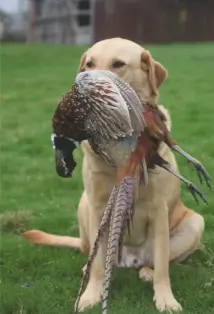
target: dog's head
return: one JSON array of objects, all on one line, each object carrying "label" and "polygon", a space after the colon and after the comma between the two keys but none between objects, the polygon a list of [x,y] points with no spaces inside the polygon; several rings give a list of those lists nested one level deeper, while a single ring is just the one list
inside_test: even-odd
[{"label": "dog's head", "polygon": [[142,101],[149,101],[153,104],[156,100],[158,95],[158,89],[167,77],[167,71],[160,63],[154,60],[150,52],[134,42],[120,38],[113,38],[101,41],[95,44],[84,53],[81,59],[78,71],[79,72],[87,70],[110,70],[126,81],[135,89]]},{"label": "dog's head", "polygon": [[[154,59],[149,51],[144,49],[143,47],[129,40],[121,38],[111,38],[96,43],[82,55],[78,69],[78,73],[87,70],[110,70],[122,78],[133,87],[138,94],[142,101],[148,101],[151,103],[156,103],[159,88],[167,77],[167,70],[158,62]],[[84,141],[81,146],[89,151],[94,155],[94,153],[87,141]]]}]

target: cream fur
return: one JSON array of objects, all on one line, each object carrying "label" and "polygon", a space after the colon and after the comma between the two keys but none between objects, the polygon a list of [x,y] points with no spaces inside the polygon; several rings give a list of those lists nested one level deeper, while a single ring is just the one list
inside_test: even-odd
[{"label": "cream fur", "polygon": [[[181,310],[181,306],[176,300],[171,289],[169,274],[169,261],[180,261],[196,250],[199,245],[204,229],[204,218],[186,207],[180,199],[180,192],[181,188],[179,180],[164,170],[158,167],[149,174],[149,182],[148,187],[140,186],[135,212],[134,223],[130,237],[126,234],[121,267],[140,267],[139,277],[145,280],[153,280],[154,296],[155,305],[159,311],[169,310],[174,311]],[[142,100],[156,101],[159,88],[167,76],[167,72],[161,64],[154,60],[150,53],[136,43],[120,38],[113,38],[96,43],[82,57],[79,70],[102,69],[110,70],[126,80],[137,92]],[[23,235],[34,243],[46,245],[78,247],[87,255],[93,244],[100,221],[115,180],[115,172],[94,153],[87,142],[82,142],[82,148],[84,152],[83,168],[82,172],[84,184],[84,190],[79,203],[78,212],[80,238],[65,237],[48,234],[37,230],[28,231]],[[80,300],[79,308],[81,311],[96,304],[101,299],[104,275],[104,266],[106,242],[106,237],[103,242],[93,265],[88,285]],[[173,165],[177,166],[174,156],[166,145],[162,144],[160,148],[160,154]],[[164,107],[160,106],[167,118],[167,126],[170,130],[172,125],[169,113]],[[112,66],[116,60],[123,61],[125,65],[116,69]]]}]

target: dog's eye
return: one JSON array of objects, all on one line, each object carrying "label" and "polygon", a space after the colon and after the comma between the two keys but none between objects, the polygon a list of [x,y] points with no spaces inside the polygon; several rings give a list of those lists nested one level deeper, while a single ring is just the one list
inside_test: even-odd
[{"label": "dog's eye", "polygon": [[113,68],[120,68],[124,66],[125,64],[125,62],[117,60],[118,61],[114,61],[112,65]]},{"label": "dog's eye", "polygon": [[86,67],[91,68],[94,66],[93,62],[91,61],[89,61],[86,63]]}]

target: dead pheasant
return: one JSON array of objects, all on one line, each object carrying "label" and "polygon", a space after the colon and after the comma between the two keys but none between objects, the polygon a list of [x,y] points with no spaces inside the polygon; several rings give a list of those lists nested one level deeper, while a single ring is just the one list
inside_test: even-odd
[{"label": "dead pheasant", "polygon": [[[106,262],[103,304],[103,313],[107,313],[108,288],[110,283],[111,272],[114,265],[120,261],[123,234],[126,224],[132,219],[134,212],[134,198],[140,180],[148,184],[148,169],[153,168],[157,165],[172,173],[186,183],[189,189],[196,200],[198,195],[206,202],[204,197],[197,187],[183,177],[166,161],[158,153],[158,147],[163,140],[169,147],[183,155],[195,165],[201,182],[202,175],[210,188],[210,179],[201,163],[182,150],[172,138],[165,125],[165,117],[156,106],[151,106],[147,104],[142,104],[134,90],[125,82],[109,71],[91,71],[78,74],[75,83],[70,92],[66,93],[56,110],[53,119],[53,134],[52,138],[56,154],[56,168],[58,175],[70,178],[76,165],[73,158],[73,151],[82,141],[87,139],[95,152],[101,156],[107,163],[116,168],[117,176],[117,181],[105,210],[94,246],[90,255],[85,273],[86,278],[81,283],[80,295],[84,289],[85,283],[89,274],[90,266],[97,251],[100,238],[110,225]],[[78,299],[76,305],[78,308]]]},{"label": "dead pheasant", "polygon": [[[161,141],[165,142],[171,149],[178,152],[185,157],[193,164],[196,169],[201,183],[203,177],[210,188],[210,179],[205,169],[201,163],[181,149],[179,145],[172,138],[165,124],[165,117],[156,105],[142,104],[134,90],[125,82],[109,71],[99,71],[88,71],[78,74],[74,85],[70,92],[66,93],[57,108],[53,117],[53,131],[52,140],[55,148],[56,164],[56,170],[59,175],[63,177],[71,177],[76,164],[73,158],[73,151],[82,141],[87,139],[95,152],[99,154],[104,160],[112,166],[118,169],[117,173],[120,178],[124,171],[132,175],[137,171],[142,174],[142,179],[147,183],[147,168],[153,168],[157,165],[164,168],[178,177],[187,185],[194,197],[198,194],[203,199],[202,194],[192,183],[188,181],[179,174],[164,160],[158,155],[157,150]],[[124,170],[123,164],[127,165]],[[138,171],[140,167],[142,171]]]}]

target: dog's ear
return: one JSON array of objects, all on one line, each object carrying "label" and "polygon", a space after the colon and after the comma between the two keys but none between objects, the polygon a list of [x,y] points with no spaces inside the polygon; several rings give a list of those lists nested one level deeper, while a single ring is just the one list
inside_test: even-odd
[{"label": "dog's ear", "polygon": [[85,71],[85,66],[84,68],[86,59],[87,53],[86,51],[81,57],[79,66],[77,70],[77,74],[81,72]]},{"label": "dog's ear", "polygon": [[149,83],[150,82],[153,94],[156,95],[158,94],[158,89],[167,77],[168,74],[166,69],[158,62],[153,59],[149,51],[146,50],[142,52],[141,58],[142,68],[148,72],[149,79]]}]

